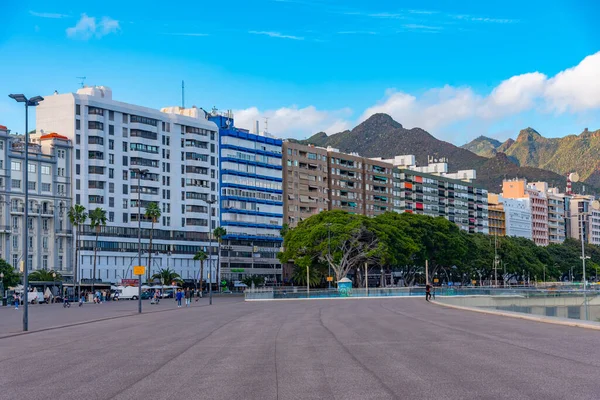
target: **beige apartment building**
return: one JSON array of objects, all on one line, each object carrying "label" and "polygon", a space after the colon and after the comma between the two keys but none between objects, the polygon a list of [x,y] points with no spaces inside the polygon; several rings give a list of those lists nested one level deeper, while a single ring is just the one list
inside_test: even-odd
[{"label": "beige apartment building", "polygon": [[365,158],[363,163],[365,215],[370,216],[376,216],[386,212],[393,210],[393,165],[386,162],[369,159]]},{"label": "beige apartment building", "polygon": [[489,229],[489,234],[492,236],[506,236],[506,214],[504,208],[504,204],[500,202],[498,194],[488,193],[488,207]]},{"label": "beige apartment building", "polygon": [[329,210],[328,185],[328,157],[326,149],[313,146],[283,141],[283,162],[284,200],[284,220],[290,227],[294,227],[301,221],[324,210]]},{"label": "beige apartment building", "polygon": [[548,209],[548,199],[545,191],[547,187],[537,189],[536,184],[539,186],[540,182],[528,185],[526,180],[522,179],[516,179],[514,180],[505,180],[503,183],[503,190],[502,197],[512,199],[527,199],[532,215],[532,238],[537,245],[545,246],[549,244]]},{"label": "beige apartment building", "polygon": [[364,158],[356,154],[347,154],[339,152],[337,149],[328,149],[328,167],[329,175],[328,179],[329,187],[329,209],[337,209],[347,211],[350,213],[361,214],[365,214],[365,204],[363,194],[363,162]]}]

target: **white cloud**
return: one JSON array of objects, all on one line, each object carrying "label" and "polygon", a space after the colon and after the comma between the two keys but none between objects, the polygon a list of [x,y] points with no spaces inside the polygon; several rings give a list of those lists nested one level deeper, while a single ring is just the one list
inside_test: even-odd
[{"label": "white cloud", "polygon": [[283,34],[279,32],[269,31],[249,31],[250,34],[261,35],[265,35],[270,37],[287,39],[298,40],[304,40],[304,37],[302,37],[290,35]]},{"label": "white cloud", "polygon": [[309,106],[302,108],[295,106],[284,107],[274,110],[260,110],[256,107],[252,107],[240,110],[234,110],[235,122],[236,126],[248,129],[253,133],[255,126],[255,121],[259,121],[262,130],[264,130],[265,118],[268,118],[268,131],[276,136],[285,138],[290,137],[301,139],[308,137],[319,131],[323,131],[329,134],[335,133],[350,128],[351,124],[348,120],[352,113],[350,109],[345,109],[330,111],[322,111],[318,110],[313,106]]},{"label": "white cloud", "polygon": [[119,21],[113,19],[105,16],[97,23],[95,17],[89,17],[84,13],[74,27],[67,28],[66,32],[68,37],[78,39],[87,40],[93,37],[100,38],[109,34],[117,32],[120,28]]},{"label": "white cloud", "polygon": [[547,82],[546,89],[544,95],[547,100],[549,108],[559,112],[566,112],[564,111],[576,112],[591,109],[600,108],[600,52],[585,58],[581,63],[574,67],[565,70],[557,74]]},{"label": "white cloud", "polygon": [[319,110],[313,106],[302,108],[294,106],[262,111],[255,107],[236,111],[236,125],[253,130],[256,119],[264,125],[264,117],[269,117],[269,131],[281,137],[305,138],[317,132],[336,133],[353,127],[375,113],[387,113],[407,128],[418,127],[425,129],[443,139],[444,135],[453,134],[445,138],[454,141],[470,135],[464,129],[481,131],[502,119],[519,118],[522,112],[534,111],[541,115],[552,113],[561,114],[566,112],[577,113],[600,109],[600,52],[587,57],[576,66],[565,70],[551,77],[539,72],[525,73],[511,77],[501,82],[488,93],[478,93],[469,87],[446,86],[430,89],[418,95],[395,89],[388,89],[380,100],[362,112],[357,120],[350,109],[332,110]]},{"label": "white cloud", "polygon": [[30,9],[29,13],[32,15],[36,17],[54,19],[58,19],[70,17],[68,15],[57,13],[38,12],[32,11]]}]

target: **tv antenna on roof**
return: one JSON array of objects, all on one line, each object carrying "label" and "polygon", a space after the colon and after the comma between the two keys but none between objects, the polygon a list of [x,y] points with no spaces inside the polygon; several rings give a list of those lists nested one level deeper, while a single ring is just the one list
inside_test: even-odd
[{"label": "tv antenna on roof", "polygon": [[86,77],[84,76],[82,77],[76,77],[76,78],[81,80],[80,84],[82,88],[85,86],[84,84]]}]

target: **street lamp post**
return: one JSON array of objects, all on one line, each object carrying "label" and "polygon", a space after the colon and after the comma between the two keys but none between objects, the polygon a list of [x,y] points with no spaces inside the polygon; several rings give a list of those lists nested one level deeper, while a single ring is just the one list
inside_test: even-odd
[{"label": "street lamp post", "polygon": [[4,285],[3,283],[4,273],[0,272],[0,306],[3,306],[4,304]]},{"label": "street lamp post", "polygon": [[28,331],[28,303],[27,299],[28,285],[28,232],[27,228],[28,216],[28,189],[28,166],[29,156],[28,152],[29,148],[28,143],[28,108],[37,106],[40,102],[44,100],[42,96],[37,96],[28,99],[22,94],[10,94],[9,97],[20,103],[24,103],[25,107],[25,117],[24,148],[24,168],[22,168],[23,175],[24,209],[23,240],[23,269],[24,273],[23,278],[23,283],[25,296],[23,316],[23,331]]},{"label": "street lamp post", "polygon": [[[209,295],[209,305],[212,305],[212,247],[212,205],[216,204],[216,199],[207,200],[203,200],[209,205],[209,224],[208,228],[209,240],[209,260],[210,266],[208,275]],[[202,288],[199,289],[202,290]]]},{"label": "street lamp post", "polygon": [[[147,169],[132,168],[131,171],[136,173],[138,180],[137,192],[138,194],[138,266],[141,266],[141,258],[142,254],[141,247],[141,175],[149,172],[149,170]],[[142,275],[140,275],[138,279],[138,313],[142,313],[142,291],[141,286]]]},{"label": "street lamp post", "polygon": [[[330,243],[330,228],[332,224],[330,223],[326,223],[326,225],[328,229],[328,255],[331,260]],[[329,268],[328,277],[331,277],[331,264],[329,261]],[[331,289],[331,280],[328,279],[328,289]]]}]

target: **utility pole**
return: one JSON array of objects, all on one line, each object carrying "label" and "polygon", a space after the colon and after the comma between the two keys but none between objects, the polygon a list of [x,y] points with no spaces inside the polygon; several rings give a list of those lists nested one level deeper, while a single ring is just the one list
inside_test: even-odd
[{"label": "utility pole", "polygon": [[428,261],[426,258],[425,263],[425,285],[427,285],[429,284],[428,271]]}]

